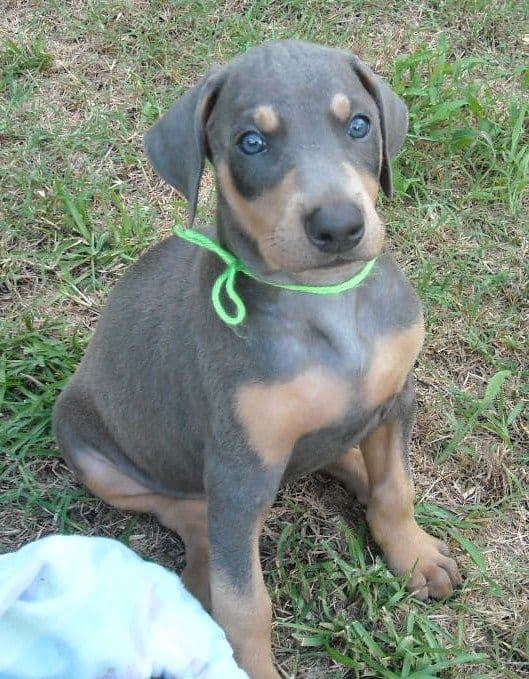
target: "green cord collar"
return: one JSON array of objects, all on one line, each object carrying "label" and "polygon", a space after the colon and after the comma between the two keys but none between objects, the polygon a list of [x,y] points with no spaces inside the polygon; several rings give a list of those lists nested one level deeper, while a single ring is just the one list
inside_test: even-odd
[{"label": "green cord collar", "polygon": [[[262,280],[253,274],[243,262],[204,234],[192,229],[183,229],[175,227],[175,234],[189,242],[204,248],[212,252],[225,262],[226,268],[217,278],[214,283],[211,294],[213,306],[218,316],[227,324],[233,326],[241,324],[246,316],[246,308],[244,302],[235,289],[235,275],[240,272],[264,284],[295,291],[322,295],[337,294],[352,289],[357,286],[368,276],[374,265],[377,258],[369,260],[362,269],[351,278],[341,283],[332,285],[316,286],[280,283]],[[227,312],[221,300],[221,293],[223,286],[227,295],[235,307],[235,313],[231,314]]]}]

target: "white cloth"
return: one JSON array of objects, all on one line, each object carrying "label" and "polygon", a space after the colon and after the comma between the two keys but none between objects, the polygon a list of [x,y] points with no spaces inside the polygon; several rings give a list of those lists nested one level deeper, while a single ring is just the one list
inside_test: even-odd
[{"label": "white cloth", "polygon": [[16,552],[0,556],[0,679],[148,679],[161,676],[165,679],[247,679],[247,675],[235,663],[232,652],[223,632],[192,595],[185,589],[178,576],[158,565],[144,561],[132,551],[117,541],[99,537],[51,536],[26,545]]}]

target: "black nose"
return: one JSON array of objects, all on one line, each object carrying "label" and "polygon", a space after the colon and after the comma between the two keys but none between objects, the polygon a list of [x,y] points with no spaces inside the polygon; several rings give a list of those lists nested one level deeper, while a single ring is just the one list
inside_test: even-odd
[{"label": "black nose", "polygon": [[351,249],[359,243],[364,233],[364,218],[359,208],[350,202],[336,202],[320,206],[308,215],[305,222],[305,229],[311,243],[323,252],[338,253]]}]

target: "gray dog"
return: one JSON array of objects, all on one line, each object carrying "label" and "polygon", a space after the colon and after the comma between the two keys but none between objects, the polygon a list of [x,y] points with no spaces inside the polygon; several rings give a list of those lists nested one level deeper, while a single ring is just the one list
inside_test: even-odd
[{"label": "gray dog", "polygon": [[[118,508],[154,513],[163,524],[182,535],[188,556],[183,581],[223,625],[241,666],[254,678],[276,677],[270,646],[271,604],[264,585],[259,556],[259,533],[281,484],[318,469],[336,477],[367,506],[367,521],[394,574],[411,573],[409,588],[420,598],[447,596],[461,579],[445,545],[424,532],[415,522],[408,450],[415,409],[414,386],[410,372],[424,340],[421,304],[399,268],[383,248],[384,226],[374,207],[379,188],[391,195],[391,160],[403,143],[407,128],[407,109],[387,84],[350,53],[291,40],[262,45],[210,74],[174,105],[147,134],[146,151],[159,174],[189,200],[193,217],[206,155],[216,169],[218,202],[216,227],[207,232],[244,263],[248,274],[239,273],[234,287],[245,305],[245,320],[236,326],[223,319],[212,305],[211,291],[226,265],[214,253],[174,236],[151,248],[124,276],[110,297],[84,359],[55,406],[54,424],[61,451],[82,482],[94,493]],[[230,312],[231,301],[222,288],[217,301]]]}]

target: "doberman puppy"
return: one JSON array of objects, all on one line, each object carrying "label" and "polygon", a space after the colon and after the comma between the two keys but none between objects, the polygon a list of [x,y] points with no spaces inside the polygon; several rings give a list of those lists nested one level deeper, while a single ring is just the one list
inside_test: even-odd
[{"label": "doberman puppy", "polygon": [[[407,129],[407,108],[387,84],[351,53],[295,41],[265,43],[212,72],[173,106],[146,135],[147,154],[158,173],[189,200],[193,218],[206,155],[215,166],[218,198],[216,230],[210,231],[222,246],[239,257],[259,280],[240,274],[235,285],[247,308],[247,318],[235,329],[222,321],[211,304],[211,288],[225,266],[215,254],[173,236],[151,248],[134,264],[112,292],[82,363],[55,405],[54,426],[62,453],[88,489],[117,508],[154,513],[163,524],[179,533],[185,543],[188,561],[182,579],[224,628],[241,666],[254,678],[276,677],[270,646],[271,604],[263,582],[258,546],[260,530],[281,483],[320,469],[336,477],[367,506],[367,521],[394,574],[412,573],[408,588],[420,598],[446,596],[461,579],[445,545],[424,532],[415,522],[408,450],[415,409],[412,367],[424,340],[421,302],[390,255],[383,253],[384,226],[374,207],[379,189],[392,193],[391,160],[403,143]],[[322,295],[289,290],[267,284],[280,282],[323,287],[347,280],[377,256],[375,266],[359,286],[338,294]]]}]

